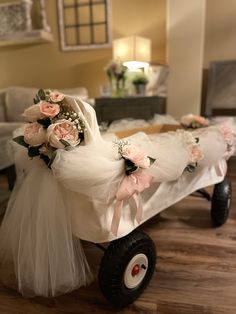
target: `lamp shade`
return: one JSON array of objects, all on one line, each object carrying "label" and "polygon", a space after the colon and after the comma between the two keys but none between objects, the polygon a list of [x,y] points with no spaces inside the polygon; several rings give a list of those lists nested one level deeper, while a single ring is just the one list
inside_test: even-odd
[{"label": "lamp shade", "polygon": [[145,67],[148,65],[151,60],[151,40],[149,39],[137,36],[129,36],[131,37],[126,37],[114,40],[113,43],[113,60],[120,60],[129,68],[136,68]]}]

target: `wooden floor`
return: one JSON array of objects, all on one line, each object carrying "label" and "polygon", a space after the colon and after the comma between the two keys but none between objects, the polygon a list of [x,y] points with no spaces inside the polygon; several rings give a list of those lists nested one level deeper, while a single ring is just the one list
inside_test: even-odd
[{"label": "wooden floor", "polygon": [[[209,211],[210,205],[206,200],[189,197],[178,203],[162,213],[160,217],[155,217],[140,228],[148,233],[155,242],[158,252],[158,260],[153,278],[150,284],[141,297],[133,304],[121,311],[116,310],[105,300],[100,292],[96,281],[90,286],[60,297],[52,299],[41,298],[27,299],[22,298],[16,291],[12,272],[7,267],[0,269],[0,314],[48,314],[61,313],[65,314],[80,313],[124,313],[129,314],[133,313],[186,314],[236,314],[236,193],[234,192],[230,218],[222,228],[212,229],[209,217]],[[86,244],[86,253],[93,267],[95,274],[98,267],[101,252],[94,246]],[[228,176],[232,181],[233,192],[236,191],[236,158],[230,161],[229,165]]]}]

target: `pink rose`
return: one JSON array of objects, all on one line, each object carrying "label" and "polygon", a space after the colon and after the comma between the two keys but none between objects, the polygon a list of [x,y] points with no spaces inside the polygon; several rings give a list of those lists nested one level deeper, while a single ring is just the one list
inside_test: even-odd
[{"label": "pink rose", "polygon": [[27,108],[22,115],[23,115],[24,118],[25,116],[26,121],[30,122],[34,122],[38,120],[38,119],[42,119],[43,117],[42,113],[41,113],[39,104],[34,104],[36,105],[33,105]]},{"label": "pink rose", "polygon": [[72,146],[75,146],[79,144],[79,137],[78,130],[74,124],[74,123],[64,119],[63,120],[59,120],[55,123],[50,125],[47,130],[47,140],[52,147],[59,148],[63,148],[66,146],[59,141],[63,140],[67,142]]},{"label": "pink rose", "polygon": [[190,114],[182,116],[180,120],[181,124],[188,126],[190,126],[192,124],[196,123],[202,126],[206,126],[209,125],[209,120],[204,118],[204,117],[197,115]]},{"label": "pink rose", "polygon": [[199,161],[200,160],[202,160],[204,156],[198,145],[193,145],[191,149],[190,160],[191,163],[195,163]]},{"label": "pink rose", "polygon": [[51,92],[50,95],[50,100],[55,103],[59,102],[63,100],[65,96],[64,94],[57,92],[59,91],[53,91],[55,92]]},{"label": "pink rose", "polygon": [[60,111],[60,108],[58,104],[52,104],[48,102],[41,102],[39,106],[40,106],[40,111],[43,115],[45,117],[52,118],[56,116]]},{"label": "pink rose", "polygon": [[123,157],[130,160],[137,166],[141,168],[146,168],[150,167],[150,161],[144,151],[139,148],[135,146],[130,145],[126,145],[123,149],[122,154]]},{"label": "pink rose", "polygon": [[38,146],[43,144],[46,140],[46,131],[41,124],[37,123],[38,122],[34,122],[27,125],[24,130],[24,141],[31,146]]},{"label": "pink rose", "polygon": [[201,116],[197,115],[193,115],[193,117],[194,121],[200,124],[200,125],[207,126],[209,124],[209,120]]},{"label": "pink rose", "polygon": [[221,128],[222,133],[224,138],[229,144],[233,143],[234,137],[233,133],[231,129],[228,125],[224,124]]}]

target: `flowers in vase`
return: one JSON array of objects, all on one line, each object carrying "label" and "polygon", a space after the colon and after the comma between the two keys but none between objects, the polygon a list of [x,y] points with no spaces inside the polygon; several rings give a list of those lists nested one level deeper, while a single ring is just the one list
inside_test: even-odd
[{"label": "flowers in vase", "polygon": [[125,88],[126,75],[128,68],[125,66],[124,66],[122,62],[118,60],[119,61],[110,61],[104,69],[108,77],[110,88],[112,92],[113,95],[118,96],[123,96]]},{"label": "flowers in vase", "polygon": [[28,123],[25,127],[23,133],[24,134],[12,139],[17,143],[27,148],[28,152],[28,156],[32,158],[38,156],[50,167],[56,155],[57,149],[67,149],[79,145],[83,139],[83,134],[85,129],[85,125],[79,114],[72,109],[67,102],[64,95],[56,91],[44,90],[40,89],[37,94],[34,100],[34,105],[31,106],[24,111],[23,115]]}]

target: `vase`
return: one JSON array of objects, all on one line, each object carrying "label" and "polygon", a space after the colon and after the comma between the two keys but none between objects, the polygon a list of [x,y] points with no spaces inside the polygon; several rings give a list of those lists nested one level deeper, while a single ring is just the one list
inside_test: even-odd
[{"label": "vase", "polygon": [[112,80],[114,81],[110,81],[111,96],[114,97],[122,97],[126,96],[125,82],[122,80]]},{"label": "vase", "polygon": [[135,84],[135,86],[136,94],[141,96],[145,96],[146,86],[146,84]]}]

